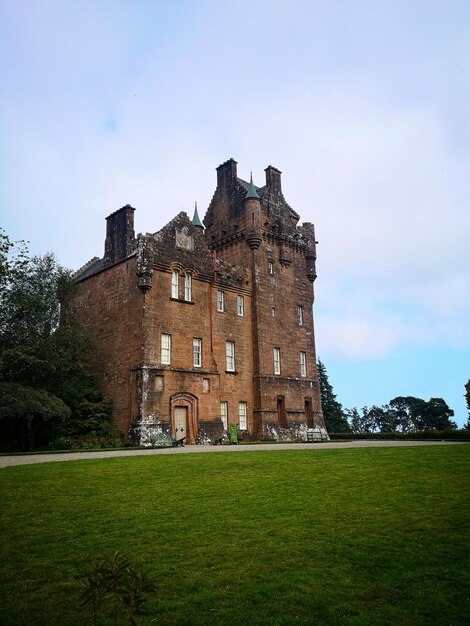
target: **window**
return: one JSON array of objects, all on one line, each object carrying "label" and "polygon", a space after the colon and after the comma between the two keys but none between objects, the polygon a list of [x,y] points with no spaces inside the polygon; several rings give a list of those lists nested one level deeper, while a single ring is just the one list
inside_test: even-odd
[{"label": "window", "polygon": [[274,269],[273,264],[270,260],[268,263],[268,273],[271,275],[275,274],[274,273]]},{"label": "window", "polygon": [[276,314],[276,310],[275,307],[272,307],[272,317],[274,318]]},{"label": "window", "polygon": [[281,372],[280,359],[280,348],[275,347],[273,351],[274,363],[274,374],[280,374]]},{"label": "window", "polygon": [[167,334],[161,334],[161,364],[171,364],[171,335]]},{"label": "window", "polygon": [[228,428],[228,402],[226,401],[221,401],[220,405],[220,409],[221,419],[225,430],[229,429]]},{"label": "window", "polygon": [[303,324],[303,307],[300,305],[297,306],[297,310],[298,322],[299,326],[302,326]]},{"label": "window", "polygon": [[199,338],[193,338],[193,366],[196,367],[201,367],[202,361],[202,340]]},{"label": "window", "polygon": [[191,302],[192,298],[192,278],[191,274],[185,274],[185,301]]},{"label": "window", "polygon": [[224,311],[224,292],[219,290],[217,292],[217,311],[222,312]]},{"label": "window", "polygon": [[177,299],[178,299],[179,295],[179,274],[177,270],[173,270],[172,272],[171,289],[171,297]]},{"label": "window", "polygon": [[235,371],[235,343],[231,341],[226,341],[226,371],[233,372]]},{"label": "window", "polygon": [[244,314],[244,297],[240,295],[238,295],[237,298],[237,315],[239,316],[243,316]]},{"label": "window", "polygon": [[243,401],[244,402],[239,402],[239,409],[238,413],[239,421],[239,426],[240,430],[246,430],[247,428],[247,403]]},{"label": "window", "polygon": [[307,376],[306,359],[306,352],[302,351],[300,353],[300,371],[301,377],[305,377]]}]

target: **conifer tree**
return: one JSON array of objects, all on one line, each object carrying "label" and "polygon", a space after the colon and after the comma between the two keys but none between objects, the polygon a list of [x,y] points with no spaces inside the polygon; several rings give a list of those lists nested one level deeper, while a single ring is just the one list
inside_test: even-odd
[{"label": "conifer tree", "polygon": [[337,400],[332,386],[329,382],[325,366],[320,360],[318,360],[317,367],[322,407],[326,427],[329,432],[350,432],[351,430],[341,404]]},{"label": "conifer tree", "polygon": [[465,392],[466,390],[465,396],[468,415],[467,421],[464,427],[465,429],[470,430],[470,378],[465,385]]}]

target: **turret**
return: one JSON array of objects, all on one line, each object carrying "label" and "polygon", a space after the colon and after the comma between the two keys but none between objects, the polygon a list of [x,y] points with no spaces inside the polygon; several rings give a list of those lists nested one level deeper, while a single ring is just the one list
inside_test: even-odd
[{"label": "turret", "polygon": [[253,183],[252,175],[250,172],[250,181],[247,192],[244,198],[246,229],[248,233],[246,240],[250,249],[257,249],[262,241],[260,225],[260,215],[261,205],[260,198]]}]

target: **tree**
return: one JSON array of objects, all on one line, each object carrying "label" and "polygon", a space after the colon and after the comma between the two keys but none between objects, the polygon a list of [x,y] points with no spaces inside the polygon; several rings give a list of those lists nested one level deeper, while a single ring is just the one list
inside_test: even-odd
[{"label": "tree", "polygon": [[457,427],[456,423],[452,420],[450,418],[454,416],[454,412],[447,404],[443,398],[431,398],[425,405],[424,415],[422,417],[422,430],[435,430],[456,429]]},{"label": "tree", "polygon": [[5,402],[3,406],[2,445],[4,449],[23,449],[47,445],[56,435],[82,435],[90,431],[110,434],[109,427],[110,406],[97,391],[91,374],[86,364],[90,345],[83,332],[74,311],[73,300],[77,288],[72,279],[70,271],[62,268],[52,254],[29,258],[24,244],[15,245],[2,231],[0,235],[0,381]]},{"label": "tree", "polygon": [[432,398],[428,401],[410,396],[405,397],[397,397],[390,401],[390,407],[396,414],[397,423],[403,432],[433,430],[456,429],[456,424],[450,418],[454,416],[454,411],[448,407],[447,403],[441,398]]},{"label": "tree", "polygon": [[353,409],[345,409],[345,415],[348,421],[351,430],[354,434],[358,434],[362,432],[362,428],[361,417],[356,407],[351,408]]},{"label": "tree", "polygon": [[333,391],[333,387],[329,382],[325,366],[320,360],[318,360],[317,367],[320,390],[322,408],[327,430],[331,432],[350,432],[351,430],[341,404],[336,400],[336,396]]},{"label": "tree", "polygon": [[468,418],[466,424],[464,428],[468,430],[470,430],[470,378],[465,385],[465,395],[466,403],[468,414]]},{"label": "tree", "polygon": [[0,437],[3,442],[8,442],[11,449],[27,447],[28,451],[32,449],[34,443],[41,443],[46,444],[58,420],[71,417],[71,410],[63,401],[56,396],[42,389],[38,389],[15,383],[0,382]]},{"label": "tree", "polygon": [[389,402],[390,409],[395,413],[397,424],[403,433],[419,430],[419,426],[422,420],[420,416],[421,416],[424,410],[425,401],[411,396],[403,397],[400,396],[393,399]]}]

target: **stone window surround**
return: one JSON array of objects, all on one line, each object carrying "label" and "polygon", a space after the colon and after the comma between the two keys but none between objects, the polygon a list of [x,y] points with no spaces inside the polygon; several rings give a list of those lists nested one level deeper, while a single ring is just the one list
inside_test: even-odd
[{"label": "stone window surround", "polygon": [[231,341],[226,341],[226,372],[235,373],[235,342]]},{"label": "stone window surround", "polygon": [[217,311],[220,312],[224,312],[225,308],[225,296],[224,291],[223,291],[219,289],[217,291]]},{"label": "stone window surround", "polygon": [[200,338],[194,337],[193,340],[193,366],[198,368],[202,367],[202,339]]},{"label": "stone window surround", "polygon": [[171,364],[171,334],[167,333],[161,333],[160,352],[160,359],[162,364],[167,365]]},{"label": "stone window surround", "polygon": [[273,350],[273,354],[274,374],[276,375],[280,375],[281,373],[281,351],[279,347],[274,347]]},{"label": "stone window surround", "polygon": [[239,426],[240,430],[247,430],[247,402],[245,401],[239,401],[238,406],[239,406],[238,410],[238,414]]}]

